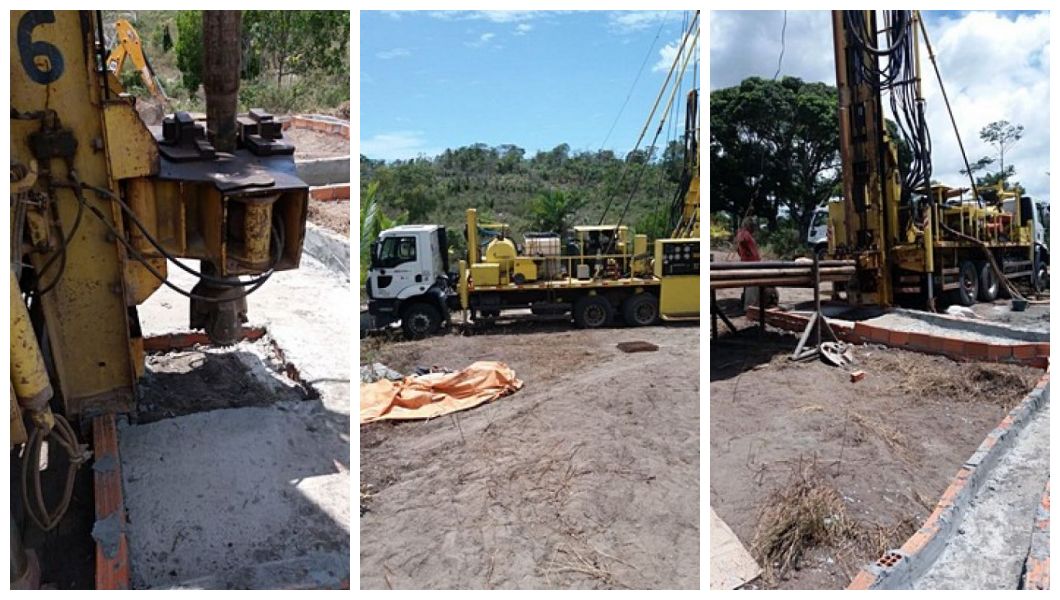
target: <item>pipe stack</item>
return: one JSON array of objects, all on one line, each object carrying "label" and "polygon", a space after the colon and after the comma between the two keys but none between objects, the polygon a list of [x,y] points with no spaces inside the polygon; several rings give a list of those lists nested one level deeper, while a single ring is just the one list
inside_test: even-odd
[{"label": "pipe stack", "polygon": [[[709,280],[711,289],[754,287],[814,287],[813,262],[779,261],[764,261],[762,262],[711,262]],[[820,282],[846,281],[855,274],[855,262],[851,260],[828,260],[818,262]]]}]

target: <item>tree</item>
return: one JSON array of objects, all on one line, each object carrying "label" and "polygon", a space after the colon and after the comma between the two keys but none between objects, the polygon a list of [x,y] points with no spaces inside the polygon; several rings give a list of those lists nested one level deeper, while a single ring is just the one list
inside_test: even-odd
[{"label": "tree", "polygon": [[969,163],[969,169],[960,169],[960,173],[964,175],[974,174],[980,171],[985,171],[985,169],[995,162],[996,159],[984,156],[973,162]]},{"label": "tree", "polygon": [[807,83],[798,78],[786,77],[779,81],[750,77],[737,86],[712,91],[710,99],[710,155],[712,211],[720,209],[734,215],[733,223],[737,224],[748,210],[765,219],[771,232],[778,229],[780,208],[785,206],[800,230],[806,230],[816,208],[831,196],[838,180],[838,129],[836,125],[837,89],[822,83]]},{"label": "tree", "polygon": [[980,138],[994,147],[998,151],[999,171],[1002,181],[1008,177],[1005,165],[1005,152],[1013,147],[1023,136],[1024,127],[1018,124],[1014,125],[1004,120],[999,120],[986,125],[980,132]]},{"label": "tree", "polygon": [[178,68],[181,72],[182,78],[182,86],[191,94],[195,94],[202,82],[203,45],[202,40],[202,20],[201,11],[179,11],[176,18],[177,30],[176,51]]},{"label": "tree", "polygon": [[557,232],[564,236],[570,218],[585,204],[584,198],[581,194],[556,190],[552,190],[537,195],[531,202],[530,209],[531,226],[538,231],[546,231]]},{"label": "tree", "polygon": [[167,23],[163,25],[162,43],[161,44],[164,53],[168,53],[171,48],[173,47],[173,43],[170,31],[169,24]]},{"label": "tree", "polygon": [[307,10],[285,11],[247,11],[244,18],[245,24],[244,34],[249,41],[250,53],[261,57],[262,61],[275,76],[278,88],[283,85],[284,77],[296,73],[302,74],[317,71],[333,74],[348,70],[349,13],[344,11],[311,11]]},{"label": "tree", "polygon": [[362,287],[365,283],[366,277],[371,256],[371,245],[378,237],[381,232],[405,222],[404,216],[400,215],[394,219],[388,218],[382,209],[376,197],[379,187],[379,182],[373,182],[368,185],[366,193],[362,196],[360,207],[360,280]]}]

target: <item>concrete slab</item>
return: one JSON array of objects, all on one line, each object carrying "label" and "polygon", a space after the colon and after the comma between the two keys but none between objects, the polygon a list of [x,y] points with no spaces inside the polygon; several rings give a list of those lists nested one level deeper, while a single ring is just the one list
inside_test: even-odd
[{"label": "concrete slab", "polygon": [[[279,273],[247,299],[251,323],[264,326],[286,362],[297,370],[297,378],[320,396],[311,400],[292,400],[287,396],[275,403],[187,414],[146,424],[126,424],[120,433],[134,587],[286,588],[334,587],[333,582],[349,582],[350,505],[349,458],[350,420],[350,345],[352,341],[352,300],[348,282],[306,254],[299,270]],[[139,310],[144,333],[150,335],[187,330],[188,300],[164,287]],[[195,279],[171,265],[172,281],[187,290]],[[246,375],[261,384],[261,370],[248,366]],[[248,386],[243,393],[262,394],[260,386]]]},{"label": "concrete slab", "polygon": [[914,589],[1018,589],[1024,562],[1031,542],[1037,507],[1045,481],[1049,479],[1049,405],[1045,404],[1018,435],[1014,444],[1001,458],[970,503],[957,533],[925,574],[913,582]]}]

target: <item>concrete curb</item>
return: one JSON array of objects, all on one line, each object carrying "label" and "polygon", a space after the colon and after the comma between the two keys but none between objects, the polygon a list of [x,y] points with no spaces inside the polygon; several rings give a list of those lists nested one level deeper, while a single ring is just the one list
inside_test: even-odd
[{"label": "concrete curb", "polygon": [[1050,590],[1049,578],[1050,562],[1050,484],[1047,480],[1037,512],[1028,555],[1025,563],[1021,581],[1021,589],[1030,590]]},{"label": "concrete curb", "polygon": [[281,127],[285,130],[292,127],[308,129],[322,133],[340,136],[349,139],[350,134],[348,122],[332,117],[328,117],[320,115],[296,115],[283,120]]},{"label": "concrete curb", "polygon": [[1049,398],[1049,373],[1045,372],[1035,387],[987,436],[972,456],[966,461],[940,499],[934,510],[917,532],[898,549],[891,550],[874,563],[863,568],[846,589],[911,589],[913,581],[926,573],[958,529],[970,502],[1001,456],[1011,445],[1025,425]]},{"label": "concrete curb", "polygon": [[[944,355],[959,361],[974,360],[1020,364],[1045,369],[1049,363],[1049,342],[1001,344],[971,341],[958,338],[894,330],[858,321],[851,327],[828,320],[829,325],[840,339],[850,343],[875,343],[891,347],[904,348],[928,354]],[[766,322],[774,327],[800,333],[804,330],[808,321],[808,317],[773,308],[766,310]],[[756,323],[759,317],[759,307],[749,307],[745,317]]]},{"label": "concrete curb", "polygon": [[310,186],[323,186],[350,182],[351,175],[350,166],[350,155],[336,157],[295,160],[295,168],[297,176]]},{"label": "concrete curb", "polygon": [[350,277],[350,244],[349,240],[315,225],[307,222],[303,250],[311,256],[322,263],[331,271],[349,281]]},{"label": "concrete curb", "polygon": [[981,334],[999,337],[1005,337],[1027,342],[1049,342],[1049,332],[1044,332],[1004,326],[984,321],[956,317],[932,313],[899,308],[894,308],[889,312],[926,322],[940,327],[968,329]]}]

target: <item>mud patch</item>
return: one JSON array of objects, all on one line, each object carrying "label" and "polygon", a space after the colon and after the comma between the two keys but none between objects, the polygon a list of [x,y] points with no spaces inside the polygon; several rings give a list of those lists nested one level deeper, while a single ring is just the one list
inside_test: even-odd
[{"label": "mud patch", "polygon": [[229,347],[196,346],[190,349],[147,356],[144,376],[139,387],[139,402],[132,423],[147,423],[188,414],[227,408],[266,406],[285,401],[298,401],[312,399],[316,395],[297,380],[297,370],[287,362],[268,336],[255,341],[245,341]]}]

